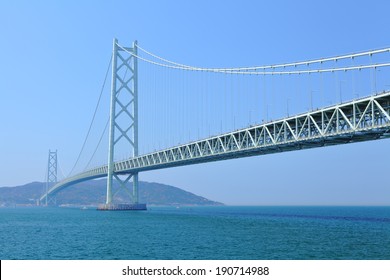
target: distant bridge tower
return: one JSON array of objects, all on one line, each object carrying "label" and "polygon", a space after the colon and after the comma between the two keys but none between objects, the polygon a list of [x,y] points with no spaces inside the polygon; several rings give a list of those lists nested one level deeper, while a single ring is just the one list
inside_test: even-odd
[{"label": "distant bridge tower", "polygon": [[[147,205],[138,203],[138,171],[127,175],[122,179],[115,173],[114,158],[116,148],[121,148],[131,152],[133,157],[138,156],[138,83],[137,46],[137,42],[135,41],[132,48],[118,46],[117,38],[113,40],[112,80],[111,91],[110,119],[109,134],[108,167],[106,204],[99,206],[100,210],[145,210]],[[133,203],[117,205],[113,203],[114,197],[119,190],[125,190],[128,194]],[[119,187],[114,191],[114,179],[119,183]],[[132,192],[127,186],[131,178],[132,180]]]},{"label": "distant bridge tower", "polygon": [[57,150],[52,152],[53,151],[49,150],[48,163],[47,174],[46,189],[46,193],[45,204],[47,207],[48,203],[48,195],[47,195],[49,188],[50,188],[55,184],[57,183],[57,168],[58,164],[57,163]]}]

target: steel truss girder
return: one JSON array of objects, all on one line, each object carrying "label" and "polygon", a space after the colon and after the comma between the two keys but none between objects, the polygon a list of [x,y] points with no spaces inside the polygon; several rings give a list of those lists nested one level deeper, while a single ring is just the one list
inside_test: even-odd
[{"label": "steel truss girder", "polygon": [[[194,142],[147,154],[114,163],[114,170],[116,174],[131,174],[143,171],[157,169],[236,158],[274,153],[355,142],[371,140],[390,137],[390,90],[380,94],[325,108],[251,127]],[[108,166],[104,165],[66,179],[54,186],[49,192],[54,192],[78,181],[107,176]]]}]

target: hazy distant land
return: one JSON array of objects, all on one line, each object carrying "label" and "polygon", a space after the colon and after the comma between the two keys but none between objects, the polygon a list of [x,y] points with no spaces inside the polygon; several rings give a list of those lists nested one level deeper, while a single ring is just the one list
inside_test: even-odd
[{"label": "hazy distant land", "polygon": [[[140,202],[150,205],[187,205],[214,206],[223,205],[222,203],[209,200],[205,198],[172,186],[157,183],[139,182],[139,197]],[[65,206],[70,205],[97,205],[105,202],[106,188],[106,179],[89,181],[77,184],[61,191],[56,196],[56,204]],[[0,187],[0,206],[4,207],[25,206],[31,206],[36,205],[38,199],[43,193],[45,189],[45,183],[39,182],[33,182],[25,185],[12,187]],[[126,192],[120,191],[116,198],[118,203],[130,201]]]}]

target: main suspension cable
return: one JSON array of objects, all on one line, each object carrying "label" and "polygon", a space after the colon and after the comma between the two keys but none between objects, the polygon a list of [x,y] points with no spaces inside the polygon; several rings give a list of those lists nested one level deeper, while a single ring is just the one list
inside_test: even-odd
[{"label": "main suspension cable", "polygon": [[108,119],[101,135],[98,142],[97,146],[96,146],[94,151],[84,170],[85,171],[86,171],[94,157],[99,147],[107,129],[109,122],[109,117]]},{"label": "main suspension cable", "polygon": [[92,126],[94,122],[96,115],[101,99],[105,87],[106,81],[108,76],[112,61],[112,54],[110,58],[110,59],[105,76],[103,84],[101,88],[100,94],[94,112],[88,131],[84,140],[83,144],[76,161],[68,175],[68,177],[71,175],[78,163],[84,150],[85,146],[91,131]]},{"label": "main suspension cable", "polygon": [[[133,55],[143,61],[160,66],[175,69],[180,69],[194,71],[221,72],[223,73],[236,74],[271,75],[292,74],[317,73],[338,71],[359,70],[369,68],[383,67],[390,66],[390,63],[363,65],[352,67],[328,68],[329,69],[324,68],[307,71],[302,70],[290,71],[276,71],[270,72],[265,70],[274,70],[278,68],[294,67],[313,64],[320,64],[327,62],[349,59],[364,56],[372,56],[372,55],[386,52],[390,52],[390,48],[386,48],[362,52],[339,56],[325,58],[291,63],[249,67],[227,68],[202,68],[178,63],[165,59],[150,52],[137,45],[138,48],[145,53],[161,61],[168,63],[166,64],[150,60],[138,55]],[[119,47],[126,52],[130,53],[128,50],[118,44]],[[256,70],[263,70],[262,73]]]}]

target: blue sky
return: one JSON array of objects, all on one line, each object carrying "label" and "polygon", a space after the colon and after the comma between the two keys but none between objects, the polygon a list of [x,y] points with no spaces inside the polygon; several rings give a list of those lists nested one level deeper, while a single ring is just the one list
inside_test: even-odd
[{"label": "blue sky", "polygon": [[[65,174],[69,172],[78,155],[93,113],[108,63],[114,36],[125,45],[130,45],[133,40],[138,40],[143,47],[166,58],[186,64],[208,67],[221,67],[271,64],[337,55],[389,46],[388,23],[389,1],[221,1],[0,1],[0,117],[1,121],[0,160],[0,186],[10,186],[44,180],[48,149],[58,149],[59,162]],[[306,205],[390,205],[390,189],[387,178],[390,140],[377,141],[227,161],[142,173],[139,179],[174,185],[203,196],[230,204],[267,205],[271,204]],[[105,116],[104,111],[98,121],[103,127]]]}]

